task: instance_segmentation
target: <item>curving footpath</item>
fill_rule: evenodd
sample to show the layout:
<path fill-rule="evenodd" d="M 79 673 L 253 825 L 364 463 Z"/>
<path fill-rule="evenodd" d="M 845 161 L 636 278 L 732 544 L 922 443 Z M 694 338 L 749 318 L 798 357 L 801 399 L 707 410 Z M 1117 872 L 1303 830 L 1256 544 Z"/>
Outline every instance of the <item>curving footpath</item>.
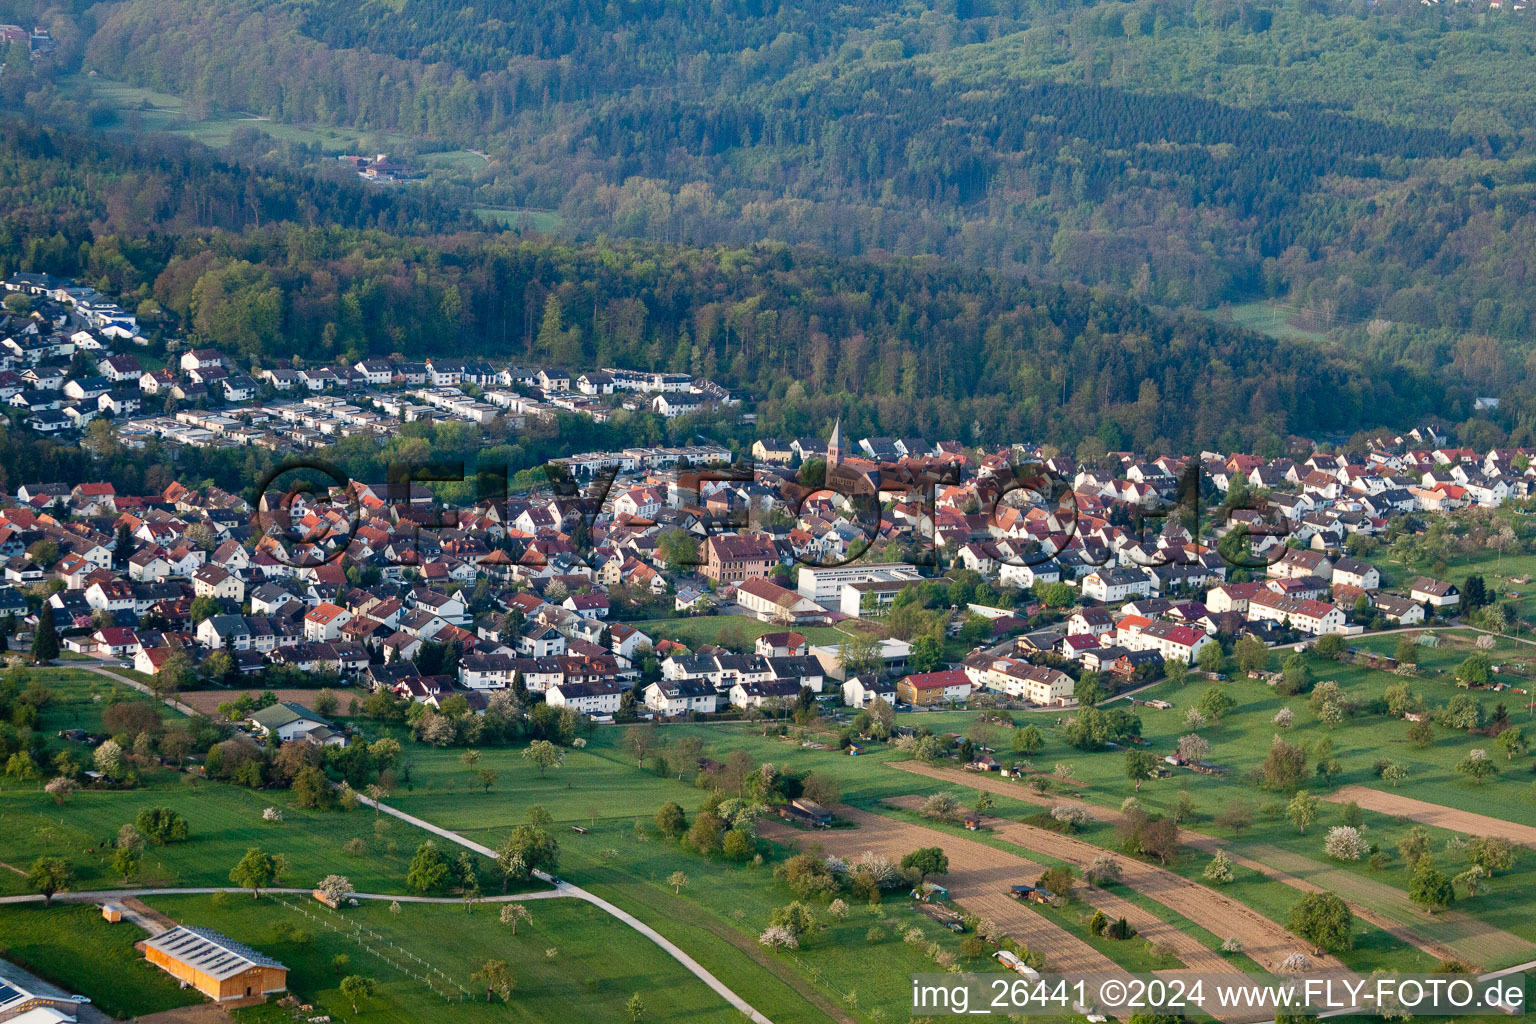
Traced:
<path fill-rule="evenodd" d="M 757 1024 L 773 1024 L 767 1017 L 755 1009 L 678 946 L 638 918 L 581 887 L 556 879 L 545 872 L 534 872 L 537 877 L 557 886 L 551 895 L 570 896 L 593 904 L 648 938 L 739 1011 Z M 449 830 L 389 806 L 359 795 L 358 799 L 365 804 L 472 851 L 494 859 L 495 851 Z"/>

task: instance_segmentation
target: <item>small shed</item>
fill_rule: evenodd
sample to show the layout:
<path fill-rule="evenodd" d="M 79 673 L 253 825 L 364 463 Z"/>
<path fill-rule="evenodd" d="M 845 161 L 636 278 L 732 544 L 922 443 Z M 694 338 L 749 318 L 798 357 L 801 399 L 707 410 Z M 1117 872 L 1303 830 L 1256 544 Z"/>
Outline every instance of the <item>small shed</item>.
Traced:
<path fill-rule="evenodd" d="M 1024 902 L 1032 902 L 1048 904 L 1053 902 L 1050 895 L 1046 890 L 1030 885 L 1015 884 L 1009 886 L 1008 895 L 1012 898 Z"/>
<path fill-rule="evenodd" d="M 111 903 L 107 903 L 102 906 L 101 911 L 103 919 L 110 923 L 118 923 L 122 920 L 123 914 L 122 908 L 119 905 Z"/>

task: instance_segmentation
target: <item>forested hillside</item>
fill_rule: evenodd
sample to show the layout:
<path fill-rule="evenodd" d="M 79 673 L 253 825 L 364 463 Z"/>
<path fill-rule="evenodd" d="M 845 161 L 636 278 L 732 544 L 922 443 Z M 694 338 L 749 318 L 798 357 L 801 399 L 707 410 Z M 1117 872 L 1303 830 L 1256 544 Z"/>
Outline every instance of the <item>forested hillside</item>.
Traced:
<path fill-rule="evenodd" d="M 807 433 L 840 412 L 861 429 L 977 437 L 990 430 L 1065 442 L 1095 433 L 1109 446 L 1279 445 L 1289 432 L 1348 431 L 1433 414 L 1466 421 L 1477 392 L 1506 398 L 1488 437 L 1524 437 L 1533 315 L 1525 281 L 1536 232 L 1536 172 L 1509 74 L 1496 83 L 1446 72 L 1480 39 L 1518 59 L 1536 39 L 1526 20 L 1383 4 L 1369 8 L 1163 0 L 1073 5 L 975 0 L 933 6 L 747 2 L 531 3 L 513 13 L 487 3 L 131 0 L 49 9 L 13 0 L 0 16 L 51 25 L 59 46 L 51 58 L 0 79 L 0 100 L 69 131 L 14 127 L 0 140 L 1 254 L 8 266 L 83 274 L 259 361 L 444 350 L 580 365 L 614 363 L 711 375 L 758 398 L 763 432 Z M 243 120 L 218 156 L 185 141 L 100 142 L 132 117 L 93 86 L 108 76 L 182 98 L 189 124 L 206 111 L 241 112 L 283 124 L 344 126 L 405 156 L 453 145 L 484 152 L 450 185 L 364 186 L 323 148 Z M 1266 295 L 1308 306 L 1324 324 L 1358 325 L 1325 344 L 1274 341 L 1213 323 L 1188 311 Z M 478 231 L 475 206 L 558 211 L 561 239 Z M 1456 93 L 1450 105 L 1427 95 L 1437 81 Z M 1367 87 L 1377 66 L 1393 94 Z M 1436 69 L 1415 80 L 1405 60 Z"/>
<path fill-rule="evenodd" d="M 1021 0 L 975 0 L 931 5 L 735 2 L 533 3 L 510 14 L 499 5 L 429 0 L 384 4 L 265 0 L 123 0 L 81 10 L 81 65 L 186 98 L 194 106 L 438 139 L 487 151 L 493 160 L 474 180 L 479 203 L 559 211 L 568 234 L 626 236 L 694 244 L 811 243 L 840 254 L 928 254 L 1037 278 L 1104 285 L 1154 303 L 1202 308 L 1268 296 L 1297 304 L 1324 326 L 1373 318 L 1520 339 L 1536 330 L 1524 283 L 1525 256 L 1536 236 L 1536 176 L 1523 131 L 1536 107 L 1526 70 L 1536 49 L 1536 20 L 1512 12 L 1431 9 L 1401 0 L 1369 6 L 1253 0 L 1160 0 L 1060 5 Z"/>
<path fill-rule="evenodd" d="M 318 363 L 395 352 L 417 355 L 452 350 L 506 360 L 579 366 L 616 364 L 691 372 L 746 390 L 757 399 L 762 429 L 793 434 L 817 431 L 835 414 L 870 430 L 979 438 L 989 432 L 1067 442 L 1097 433 L 1110 448 L 1126 444 L 1184 449 L 1202 443 L 1279 445 L 1289 433 L 1353 430 L 1438 412 L 1456 418 L 1470 417 L 1472 392 L 1419 371 L 1368 364 L 1339 350 L 1285 344 L 1196 318 L 1171 320 L 1129 300 L 952 266 L 931 258 L 834 257 L 805 246 L 685 247 L 646 242 L 571 244 L 463 229 L 451 214 L 436 218 L 421 207 L 428 195 L 408 189 L 380 191 L 355 180 L 329 183 L 222 163 L 194 144 L 102 145 L 56 130 L 0 124 L 0 192 L 15 212 L 0 236 L 0 260 L 10 267 L 79 275 L 263 366 L 290 357 Z"/>

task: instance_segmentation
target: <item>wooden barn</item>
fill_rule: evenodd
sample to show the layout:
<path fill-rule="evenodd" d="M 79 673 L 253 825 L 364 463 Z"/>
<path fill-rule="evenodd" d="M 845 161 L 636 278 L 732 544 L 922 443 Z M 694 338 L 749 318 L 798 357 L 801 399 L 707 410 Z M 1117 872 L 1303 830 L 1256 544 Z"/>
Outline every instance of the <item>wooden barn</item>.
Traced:
<path fill-rule="evenodd" d="M 181 926 L 141 942 L 146 959 L 182 982 L 183 986 L 194 987 L 211 999 L 221 1003 L 249 1000 L 262 1001 L 266 995 L 286 990 L 286 965 L 210 929 Z"/>

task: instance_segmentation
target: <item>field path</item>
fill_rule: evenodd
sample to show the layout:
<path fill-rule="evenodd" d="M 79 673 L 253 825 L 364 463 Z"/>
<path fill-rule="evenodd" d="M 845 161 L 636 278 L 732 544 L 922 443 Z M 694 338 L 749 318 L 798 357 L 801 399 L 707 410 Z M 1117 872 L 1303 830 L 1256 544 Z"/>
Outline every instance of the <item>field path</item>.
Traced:
<path fill-rule="evenodd" d="M 1397 817 L 1405 817 L 1419 823 L 1469 835 L 1495 836 L 1536 849 L 1536 827 L 1505 821 L 1488 816 L 1415 799 L 1357 785 L 1342 788 L 1323 799 L 1336 803 L 1354 802 L 1364 809 Z"/>
<path fill-rule="evenodd" d="M 1446 911 L 1431 917 L 1407 899 L 1406 893 L 1390 885 L 1318 861 L 1269 846 L 1244 846 L 1241 854 L 1229 842 L 1201 833 L 1182 829 L 1181 838 L 1186 847 L 1210 855 L 1225 848 L 1235 863 L 1304 892 L 1333 891 L 1346 901 L 1357 916 L 1438 960 L 1459 960 L 1476 969 L 1480 965 L 1536 953 L 1536 944 L 1456 911 Z M 1122 819 L 1119 810 L 1091 804 L 1068 794 L 1036 795 L 1025 786 L 991 775 L 939 768 L 910 761 L 890 763 L 891 767 L 962 786 L 980 789 L 1038 805 L 1069 802 L 1086 808 L 1096 819 L 1113 824 Z M 1176 904 L 1171 908 L 1199 923 L 1193 915 Z"/>
<path fill-rule="evenodd" d="M 150 696 L 155 696 L 154 691 L 148 686 L 131 678 L 119 674 L 101 666 L 83 662 L 55 662 L 57 667 L 77 668 L 109 678 Z M 166 706 L 188 717 L 196 717 L 199 711 L 171 697 L 157 698 Z"/>
<path fill-rule="evenodd" d="M 967 839 L 842 805 L 835 813 L 859 826 L 855 829 L 835 829 L 808 833 L 774 821 L 764 821 L 758 829 L 762 836 L 787 845 L 819 844 L 826 852 L 851 861 L 869 850 L 895 861 L 918 847 L 937 845 L 944 849 L 951 865 L 944 881 L 955 903 L 992 922 L 1025 946 L 1046 956 L 1049 971 L 1073 973 L 1115 972 L 1120 970 L 1110 958 L 1006 894 L 1010 884 L 1032 884 L 1045 868 L 1019 856 Z"/>
<path fill-rule="evenodd" d="M 1137 904 L 1111 891 L 1091 886 L 1080 886 L 1076 892 L 1077 896 L 1112 919 L 1122 917 L 1135 927 L 1140 938 L 1170 949 L 1192 970 L 1210 973 L 1226 973 L 1233 967 L 1223 956 L 1200 941 Z M 989 822 L 993 835 L 1010 843 L 1066 861 L 1080 870 L 1105 851 L 1091 845 L 1045 830 L 1000 819 Z M 1131 888 L 1150 896 L 1138 881 L 1146 882 L 1136 868 L 1145 867 L 1149 875 L 1159 870 L 1119 857 L 1125 882 Z M 1229 911 L 1223 914 L 1224 920 L 1195 921 L 1225 939 L 1234 915 Z M 1299 950 L 1301 945 L 1278 928 L 1279 942 L 1289 942 L 1274 958 L 1275 965 L 1290 952 Z M 911 796 L 886 801 L 907 810 L 919 810 L 923 797 Z M 1273 945 L 1272 936 L 1259 936 L 1253 945 Z M 1193 921 L 1197 918 L 1180 907 L 1171 907 Z M 1253 948 L 1245 936 L 1239 935 L 1244 941 L 1246 953 Z M 1185 889 L 1191 886 L 1184 879 L 1174 876 Z M 988 846 L 995 856 L 1008 854 Z"/>
<path fill-rule="evenodd" d="M 1476 965 L 1536 954 L 1536 944 L 1457 910 L 1444 910 L 1431 917 L 1402 890 L 1384 882 L 1275 847 L 1261 844 L 1249 847 L 1243 862 L 1278 878 L 1279 873 L 1323 891 L 1333 892 L 1352 904 L 1369 904 L 1369 910 L 1359 915 L 1442 959 L 1456 959 Z"/>
<path fill-rule="evenodd" d="M 1164 868 L 1129 857 L 1114 855 L 1120 865 L 1124 884 L 1221 938 L 1236 938 L 1243 943 L 1243 952 L 1272 972 L 1277 972 L 1286 956 L 1302 948 L 1302 944 L 1279 924 L 1243 904 L 1210 887 L 1198 884 Z M 1107 851 L 1088 842 L 1018 822 L 1002 820 L 991 823 L 996 835 L 1008 842 L 1067 861 L 1081 870 Z M 1326 968 L 1345 969 L 1330 959 L 1324 963 Z M 1200 945 L 1201 951 L 1215 958 L 1216 954 Z M 1180 956 L 1195 967 L 1180 946 Z"/>
<path fill-rule="evenodd" d="M 723 998 L 732 1006 L 757 1024 L 773 1024 L 767 1017 L 755 1009 L 677 945 L 650 926 L 622 909 L 586 890 L 567 882 L 557 881 L 545 872 L 535 872 L 536 877 L 555 885 L 557 893 L 572 896 L 593 904 L 648 938 Z M 359 794 L 361 802 L 481 855 L 495 859 L 495 851 L 449 830 Z"/>

